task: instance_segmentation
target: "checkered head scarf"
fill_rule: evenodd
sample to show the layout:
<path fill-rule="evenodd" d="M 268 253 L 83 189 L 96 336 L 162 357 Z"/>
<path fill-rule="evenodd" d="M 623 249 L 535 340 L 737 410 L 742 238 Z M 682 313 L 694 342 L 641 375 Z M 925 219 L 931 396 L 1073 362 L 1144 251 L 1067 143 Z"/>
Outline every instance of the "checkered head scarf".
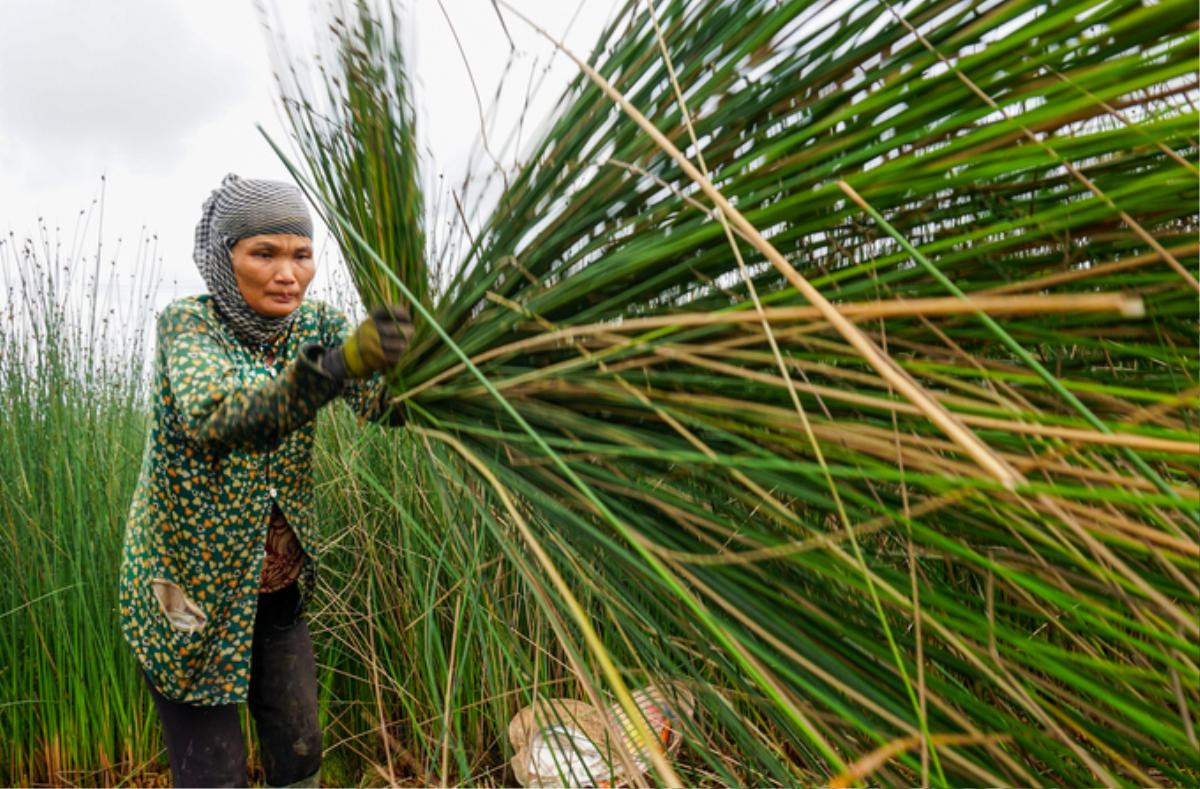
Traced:
<path fill-rule="evenodd" d="M 237 284 L 232 267 L 231 248 L 242 238 L 266 234 L 293 234 L 312 238 L 312 221 L 302 194 L 298 188 L 288 183 L 264 180 L 242 179 L 230 173 L 203 203 L 201 218 L 196 227 L 193 257 L 221 316 L 242 340 L 255 346 L 269 343 L 287 329 L 295 313 L 282 317 L 271 317 L 259 314 L 247 304 Z"/>

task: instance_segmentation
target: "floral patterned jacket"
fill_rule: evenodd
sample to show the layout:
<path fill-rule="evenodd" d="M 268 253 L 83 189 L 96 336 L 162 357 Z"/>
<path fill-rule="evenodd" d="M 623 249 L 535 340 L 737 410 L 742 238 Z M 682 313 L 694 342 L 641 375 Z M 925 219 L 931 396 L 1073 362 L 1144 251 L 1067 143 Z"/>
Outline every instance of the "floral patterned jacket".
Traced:
<path fill-rule="evenodd" d="M 307 559 L 299 580 L 302 598 L 311 594 L 321 549 L 314 517 L 311 465 L 315 415 L 321 406 L 340 395 L 365 419 L 380 419 L 384 410 L 384 386 L 380 379 L 340 385 L 315 364 L 323 349 L 342 342 L 350 328 L 343 314 L 323 303 L 303 301 L 288 330 L 269 346 L 255 349 L 240 341 L 219 316 L 209 295 L 173 301 L 158 318 L 152 424 L 125 535 L 119 594 L 123 634 L 155 686 L 169 698 L 202 706 L 244 702 L 248 691 L 252 636 L 269 513 L 276 502 L 295 532 Z"/>

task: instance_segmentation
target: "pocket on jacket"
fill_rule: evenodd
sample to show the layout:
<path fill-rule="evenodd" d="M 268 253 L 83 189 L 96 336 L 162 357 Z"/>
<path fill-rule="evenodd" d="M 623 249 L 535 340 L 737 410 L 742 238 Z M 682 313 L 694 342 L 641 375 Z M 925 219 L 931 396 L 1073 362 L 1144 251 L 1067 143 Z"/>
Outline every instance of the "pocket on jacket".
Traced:
<path fill-rule="evenodd" d="M 189 634 L 198 632 L 204 628 L 208 620 L 207 615 L 199 605 L 189 598 L 177 584 L 164 578 L 154 578 L 150 582 L 160 609 L 175 630 Z"/>

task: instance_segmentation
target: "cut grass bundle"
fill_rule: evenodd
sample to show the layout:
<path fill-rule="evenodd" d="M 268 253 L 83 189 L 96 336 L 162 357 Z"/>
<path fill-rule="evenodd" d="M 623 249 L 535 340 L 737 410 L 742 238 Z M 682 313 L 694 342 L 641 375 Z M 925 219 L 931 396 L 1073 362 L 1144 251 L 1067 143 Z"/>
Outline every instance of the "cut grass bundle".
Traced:
<path fill-rule="evenodd" d="M 398 732 L 423 731 L 408 760 L 442 781 L 497 781 L 476 755 L 500 744 L 505 715 L 565 678 L 591 702 L 628 702 L 630 689 L 651 680 L 690 680 L 702 712 L 679 764 L 653 760 L 665 783 L 809 783 L 856 776 L 891 784 L 1187 783 L 1196 781 L 1198 498 L 1196 304 L 1195 9 L 1181 2 L 691 2 L 625 5 L 484 221 L 444 289 L 423 271 L 418 241 L 399 253 L 396 238 L 421 239 L 409 94 L 392 16 L 358 3 L 333 30 L 341 61 L 317 87 L 291 82 L 285 100 L 308 172 L 300 176 L 340 239 L 365 302 L 404 297 L 420 315 L 417 338 L 392 385 L 410 420 L 406 480 L 358 462 L 351 471 L 395 522 L 392 533 L 372 531 L 365 589 L 445 571 L 420 613 L 422 633 L 438 618 L 440 639 L 383 659 L 378 634 L 408 627 L 356 586 L 341 603 L 365 614 L 354 635 L 387 754 Z M 467 653 L 496 719 L 462 728 L 480 701 L 442 696 L 440 716 L 416 714 L 404 688 L 411 661 L 437 660 L 428 687 L 454 688 Z M 527 608 L 517 626 L 478 572 L 485 564 Z M 424 549 L 410 543 L 412 525 L 444 536 Z M 1022 307 L 1005 313 L 987 299 L 1017 295 Z M 958 312 L 932 308 L 945 298 L 964 301 Z M 537 666 L 561 661 L 549 679 Z"/>

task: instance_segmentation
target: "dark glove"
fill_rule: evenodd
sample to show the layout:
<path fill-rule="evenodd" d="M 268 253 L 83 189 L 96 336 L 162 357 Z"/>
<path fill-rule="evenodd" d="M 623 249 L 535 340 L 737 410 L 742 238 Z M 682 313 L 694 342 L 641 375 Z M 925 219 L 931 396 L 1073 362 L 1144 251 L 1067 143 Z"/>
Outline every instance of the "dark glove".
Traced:
<path fill-rule="evenodd" d="M 320 360 L 321 368 L 337 381 L 366 378 L 377 372 L 386 370 L 394 366 L 407 347 L 414 330 L 407 310 L 402 305 L 392 304 L 377 307 L 371 310 L 370 316 L 360 324 L 344 343 L 326 352 Z"/>

